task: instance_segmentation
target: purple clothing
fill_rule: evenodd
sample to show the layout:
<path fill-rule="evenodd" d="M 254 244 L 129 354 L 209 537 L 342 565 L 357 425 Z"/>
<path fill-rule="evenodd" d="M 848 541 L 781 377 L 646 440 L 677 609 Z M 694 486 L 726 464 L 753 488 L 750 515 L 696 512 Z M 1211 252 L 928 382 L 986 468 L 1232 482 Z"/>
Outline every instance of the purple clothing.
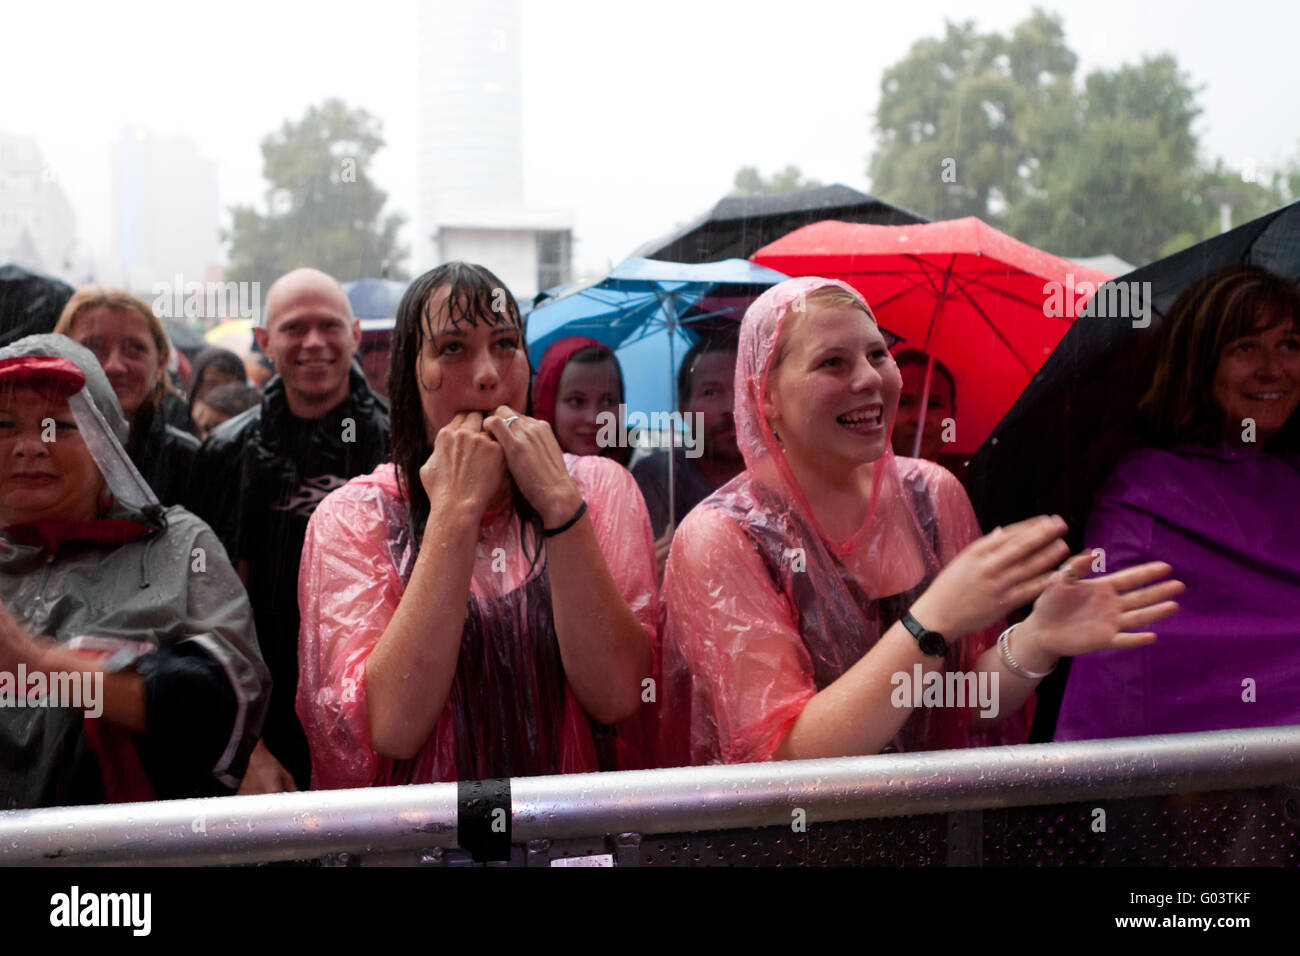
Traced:
<path fill-rule="evenodd" d="M 1108 573 L 1151 560 L 1166 560 L 1187 587 L 1176 614 L 1152 626 L 1160 638 L 1144 648 L 1098 652 L 1073 660 L 1056 730 L 1057 740 L 1066 740 L 1300 724 L 1300 456 L 1268 454 L 1253 447 L 1225 445 L 1214 448 L 1187 445 L 1168 450 L 1144 449 L 1124 458 L 1099 495 L 1085 534 L 1086 549 L 1103 548 Z"/>

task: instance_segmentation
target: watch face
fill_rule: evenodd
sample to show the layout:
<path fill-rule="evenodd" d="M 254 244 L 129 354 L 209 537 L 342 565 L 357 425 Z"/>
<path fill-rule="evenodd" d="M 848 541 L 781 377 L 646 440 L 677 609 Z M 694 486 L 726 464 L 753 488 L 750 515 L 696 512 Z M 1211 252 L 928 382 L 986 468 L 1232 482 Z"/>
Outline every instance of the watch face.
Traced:
<path fill-rule="evenodd" d="M 923 653 L 932 656 L 945 656 L 947 652 L 947 645 L 942 635 L 937 632 L 925 630 L 918 640 L 919 645 Z"/>

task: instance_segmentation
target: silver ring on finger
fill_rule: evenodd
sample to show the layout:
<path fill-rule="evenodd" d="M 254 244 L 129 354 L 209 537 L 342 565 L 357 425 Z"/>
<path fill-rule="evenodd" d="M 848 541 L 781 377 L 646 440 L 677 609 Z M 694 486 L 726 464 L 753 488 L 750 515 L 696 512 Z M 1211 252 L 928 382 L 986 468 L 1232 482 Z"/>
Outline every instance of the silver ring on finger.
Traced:
<path fill-rule="evenodd" d="M 507 418 L 504 423 L 508 428 L 512 426 L 514 422 L 518 420 L 520 416 L 517 415 Z"/>
<path fill-rule="evenodd" d="M 1073 571 L 1070 560 L 1060 566 L 1058 570 L 1063 573 L 1066 578 L 1072 581 L 1076 581 L 1079 580 L 1078 575 Z"/>

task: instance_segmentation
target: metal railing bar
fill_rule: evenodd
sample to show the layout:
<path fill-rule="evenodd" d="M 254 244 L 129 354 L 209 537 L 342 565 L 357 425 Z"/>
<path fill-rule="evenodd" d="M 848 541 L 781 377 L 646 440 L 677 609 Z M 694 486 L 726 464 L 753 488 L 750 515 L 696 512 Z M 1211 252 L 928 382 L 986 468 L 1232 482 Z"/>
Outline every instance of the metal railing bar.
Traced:
<path fill-rule="evenodd" d="M 1300 782 L 1300 727 L 1285 727 L 847 758 L 520 779 L 512 783 L 513 839 L 556 838 L 629 831 L 647 834 L 789 825 L 793 808 L 803 808 L 808 822 L 876 818 L 1266 786 Z"/>
<path fill-rule="evenodd" d="M 631 832 L 654 834 L 790 825 L 794 808 L 803 810 L 808 823 L 1053 804 L 1300 783 L 1300 730 L 1300 726 L 816 760 L 512 779 L 511 840 L 518 845 L 537 838 L 565 839 Z M 334 853 L 365 854 L 457 846 L 457 784 L 442 784 L 0 812 L 0 865 L 227 864 L 304 859 Z"/>

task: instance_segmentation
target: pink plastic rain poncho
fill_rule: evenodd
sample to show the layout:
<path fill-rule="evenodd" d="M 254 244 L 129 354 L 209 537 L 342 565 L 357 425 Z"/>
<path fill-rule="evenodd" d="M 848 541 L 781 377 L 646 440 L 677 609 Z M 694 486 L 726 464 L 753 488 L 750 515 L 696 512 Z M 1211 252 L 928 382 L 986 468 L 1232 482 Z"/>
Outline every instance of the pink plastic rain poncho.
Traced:
<path fill-rule="evenodd" d="M 531 575 L 520 542 L 520 519 L 509 509 L 485 515 L 476 552 L 468 608 L 446 610 L 466 616 L 454 681 L 447 703 L 423 749 L 413 759 L 397 761 L 378 755 L 371 747 L 365 674 L 366 662 L 396 610 L 415 561 L 406 505 L 399 497 L 393 465 L 386 464 L 325 497 L 308 524 L 300 571 L 300 680 L 296 707 L 310 743 L 314 788 L 357 787 L 621 769 L 642 763 L 639 717 L 619 725 L 618 731 L 592 723 L 566 682 L 550 610 L 549 581 L 544 554 Z M 637 488 L 629 472 L 604 458 L 564 454 L 565 465 L 587 503 L 595 535 L 620 594 L 654 641 L 658 602 L 650 523 Z"/>
<path fill-rule="evenodd" d="M 833 542 L 817 522 L 755 397 L 765 392 L 771 360 L 788 308 L 799 295 L 834 285 L 862 297 L 843 282 L 809 277 L 786 281 L 765 292 L 748 310 L 741 327 L 735 382 L 737 438 L 747 469 L 690 512 L 676 533 L 665 576 L 666 629 L 663 649 L 667 700 L 662 761 L 665 765 L 769 760 L 808 701 L 858 661 L 927 588 L 942 566 L 981 533 L 964 490 L 953 475 L 929 461 L 894 457 L 889 445 L 874 467 L 873 502 L 863 526 L 844 542 Z M 1024 714 L 1011 715 L 989 732 L 971 733 L 969 710 L 919 708 L 893 741 L 897 750 L 952 748 L 991 743 L 1023 743 L 1027 737 Z M 946 668 L 970 670 L 1001 629 L 997 626 L 953 643 Z M 884 410 L 891 429 L 895 407 Z"/>

